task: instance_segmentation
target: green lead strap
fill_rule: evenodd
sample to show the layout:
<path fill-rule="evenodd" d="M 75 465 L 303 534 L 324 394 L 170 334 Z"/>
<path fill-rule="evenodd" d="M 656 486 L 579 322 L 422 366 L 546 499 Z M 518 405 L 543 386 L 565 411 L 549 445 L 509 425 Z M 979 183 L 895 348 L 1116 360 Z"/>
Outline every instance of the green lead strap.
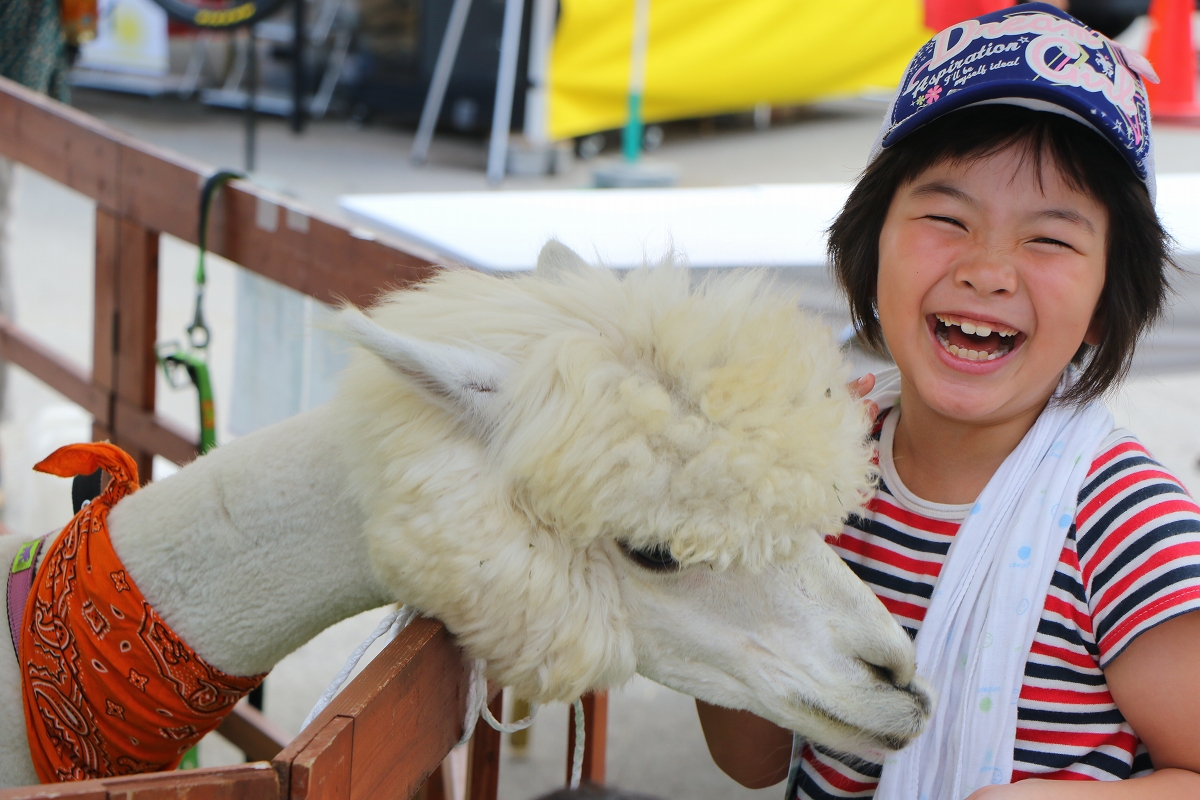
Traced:
<path fill-rule="evenodd" d="M 207 249 L 207 231 L 212 202 L 217 190 L 231 180 L 244 177 L 242 173 L 230 170 L 218 170 L 205 181 L 201 191 L 197 240 L 198 256 L 195 277 L 195 306 L 192 320 L 186 331 L 190 348 L 186 349 L 174 341 L 158 346 L 158 358 L 168 382 L 174 388 L 182 388 L 189 383 L 197 390 L 198 398 L 200 430 L 199 452 L 202 456 L 216 446 L 215 413 L 212 386 L 207 360 L 207 348 L 211 339 L 204 315 L 204 300 L 207 278 L 205 260 Z M 179 376 L 186 372 L 186 381 Z"/>
<path fill-rule="evenodd" d="M 198 233 L 198 258 L 195 279 L 196 294 L 194 318 L 190 326 L 186 329 L 193 348 L 200 350 L 207 348 L 209 341 L 209 332 L 205 323 L 203 312 L 203 304 L 206 282 L 205 256 L 207 251 L 207 236 L 208 220 L 213 198 L 217 190 L 231 180 L 243 178 L 243 173 L 230 170 L 219 170 L 206 180 L 201 192 Z"/>
<path fill-rule="evenodd" d="M 175 373 L 181 369 L 185 371 L 190 382 L 197 390 L 199 403 L 200 437 L 198 449 L 201 456 L 216 446 L 215 416 L 212 387 L 207 363 L 201 356 L 178 349 L 173 352 L 159 355 L 160 360 L 168 377 L 168 381 L 175 389 L 186 385 L 175 377 Z"/>

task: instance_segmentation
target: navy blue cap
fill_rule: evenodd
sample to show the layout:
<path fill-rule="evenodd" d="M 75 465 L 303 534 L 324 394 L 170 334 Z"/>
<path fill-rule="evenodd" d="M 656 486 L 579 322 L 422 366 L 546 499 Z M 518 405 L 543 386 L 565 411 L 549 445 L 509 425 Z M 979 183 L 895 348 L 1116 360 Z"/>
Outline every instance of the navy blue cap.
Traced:
<path fill-rule="evenodd" d="M 1025 3 L 961 22 L 944 30 L 919 49 L 909 65 L 871 153 L 870 161 L 918 128 L 943 115 L 968 106 L 993 103 L 1016 105 L 1067 115 L 1097 131 L 1121 153 L 1155 199 L 1156 187 L 1149 108 L 1142 76 L 1158 82 L 1146 58 L 1091 29 L 1063 11 L 1043 3 Z"/>

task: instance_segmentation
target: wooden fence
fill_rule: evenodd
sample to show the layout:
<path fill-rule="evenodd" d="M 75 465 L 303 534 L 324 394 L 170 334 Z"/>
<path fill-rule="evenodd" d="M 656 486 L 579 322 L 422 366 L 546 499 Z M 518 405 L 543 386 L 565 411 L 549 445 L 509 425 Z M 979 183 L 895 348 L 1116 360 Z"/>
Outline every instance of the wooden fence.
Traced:
<path fill-rule="evenodd" d="M 144 480 L 150 479 L 155 454 L 182 465 L 197 457 L 197 443 L 155 413 L 159 234 L 197 244 L 200 190 L 211 170 L 114 130 L 95 119 L 0 77 L 0 153 L 90 198 L 96 202 L 95 303 L 92 374 L 88 375 L 0 316 L 0 354 L 93 415 L 95 438 L 113 441 L 134 456 Z M 468 675 L 461 651 L 440 623 L 421 619 L 411 624 L 374 659 L 299 736 L 292 739 L 243 702 L 218 730 L 252 762 L 243 765 L 1 790 L 0 799 L 71 798 L 82 800 L 379 800 L 424 794 L 426 800 L 448 799 L 448 781 L 434 775 L 462 733 Z M 326 303 L 345 299 L 364 306 L 385 290 L 407 286 L 434 273 L 432 255 L 408 246 L 385 242 L 245 181 L 226 184 L 213 203 L 207 241 L 210 252 Z M 498 789 L 500 734 L 480 723 L 469 747 L 467 798 L 494 800 Z M 603 783 L 606 698 L 601 695 L 586 697 L 588 731 L 584 778 Z M 498 692 L 491 700 L 494 713 L 500 715 Z"/>

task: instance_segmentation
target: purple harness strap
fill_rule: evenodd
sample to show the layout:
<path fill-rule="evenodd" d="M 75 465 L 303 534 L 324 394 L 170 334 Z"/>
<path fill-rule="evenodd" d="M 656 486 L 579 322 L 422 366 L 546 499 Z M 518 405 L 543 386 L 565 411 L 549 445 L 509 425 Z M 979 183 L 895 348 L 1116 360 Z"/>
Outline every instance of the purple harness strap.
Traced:
<path fill-rule="evenodd" d="M 21 622 L 32 589 L 37 557 L 46 537 L 42 537 L 22 545 L 12 563 L 7 582 L 7 601 L 8 619 L 14 649 L 19 662 L 20 656 Z"/>

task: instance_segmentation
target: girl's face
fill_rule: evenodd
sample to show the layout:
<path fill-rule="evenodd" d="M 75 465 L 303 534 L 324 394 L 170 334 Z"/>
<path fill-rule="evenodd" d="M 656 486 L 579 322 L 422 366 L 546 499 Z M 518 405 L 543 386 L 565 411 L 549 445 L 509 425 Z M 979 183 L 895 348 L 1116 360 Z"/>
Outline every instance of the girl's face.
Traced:
<path fill-rule="evenodd" d="M 964 422 L 982 424 L 1001 422 L 1043 406 L 1082 342 L 1097 343 L 1100 325 L 1092 319 L 1105 281 L 1108 217 L 1103 205 L 1066 185 L 1056 166 L 1044 158 L 1040 183 L 1033 160 L 1012 149 L 965 164 L 938 163 L 896 191 L 879 239 L 878 316 L 890 351 L 906 382 L 935 413 Z"/>

